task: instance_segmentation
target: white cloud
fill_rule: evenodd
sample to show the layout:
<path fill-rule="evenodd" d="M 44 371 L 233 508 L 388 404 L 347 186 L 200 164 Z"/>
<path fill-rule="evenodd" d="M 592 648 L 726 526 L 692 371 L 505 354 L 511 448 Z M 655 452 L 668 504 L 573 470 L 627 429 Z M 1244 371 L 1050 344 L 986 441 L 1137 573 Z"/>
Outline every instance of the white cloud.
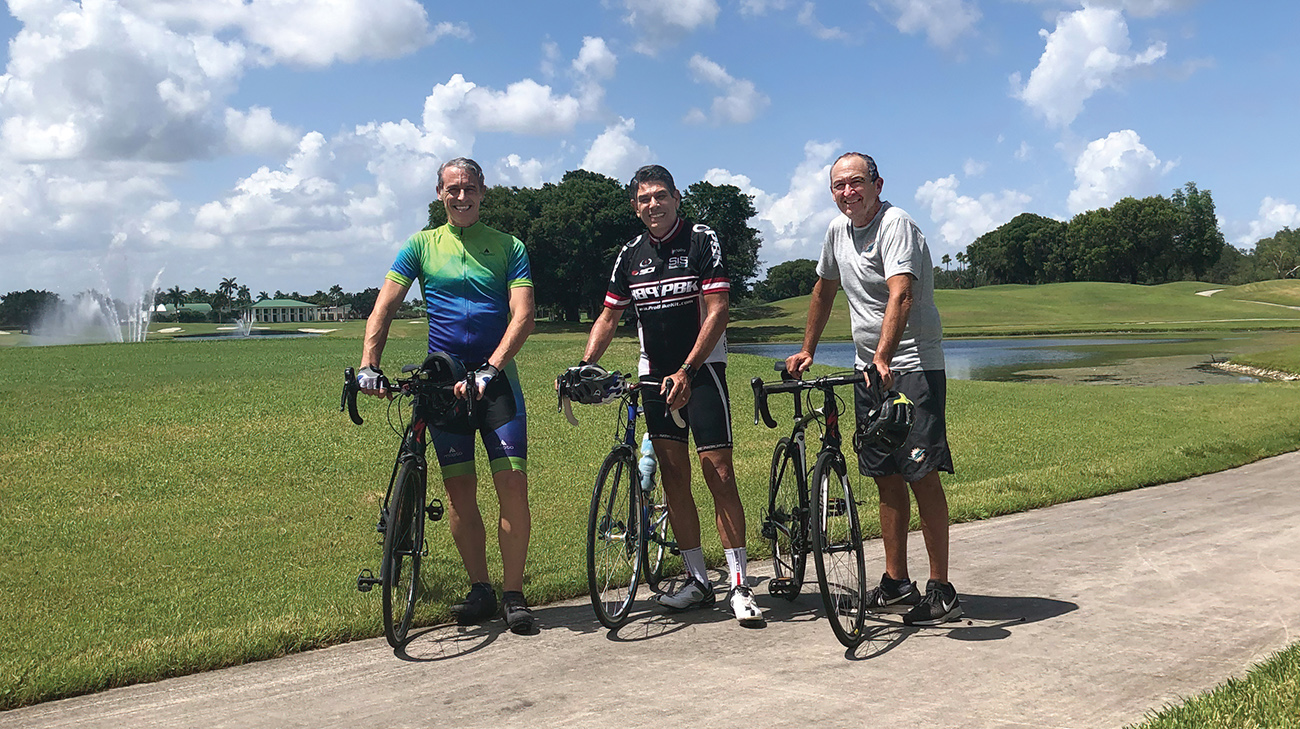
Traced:
<path fill-rule="evenodd" d="M 1014 158 L 1019 161 L 1025 161 L 1031 158 L 1032 153 L 1032 149 L 1026 140 L 1022 142 L 1014 153 Z"/>
<path fill-rule="evenodd" d="M 617 58 L 602 38 L 587 36 L 583 38 L 582 48 L 572 64 L 573 69 L 581 76 L 601 80 L 607 80 L 614 76 L 617 62 Z"/>
<path fill-rule="evenodd" d="M 580 165 L 581 168 L 620 180 L 630 179 L 637 168 L 652 161 L 653 154 L 649 148 L 632 138 L 631 133 L 635 127 L 635 120 L 620 118 L 619 122 L 606 128 L 593 142 Z"/>
<path fill-rule="evenodd" d="M 541 186 L 545 181 L 546 164 L 534 158 L 524 159 L 516 154 L 510 154 L 498 162 L 495 170 L 498 180 L 488 180 L 489 185 L 499 185 L 536 188 Z"/>
<path fill-rule="evenodd" d="M 1039 31 L 1046 40 L 1045 49 L 1027 83 L 1021 88 L 1019 72 L 1012 76 L 1013 95 L 1046 119 L 1050 125 L 1062 127 L 1070 125 L 1081 111 L 1086 100 L 1103 88 L 1119 86 L 1129 71 L 1138 67 L 1151 65 L 1166 54 L 1164 42 L 1155 42 L 1140 54 L 1130 54 L 1130 41 L 1127 24 L 1118 10 L 1086 6 L 1080 11 L 1059 15 L 1055 32 Z"/>
<path fill-rule="evenodd" d="M 1001 225 L 1022 212 L 1032 199 L 1026 194 L 1011 190 L 1004 190 L 997 194 L 987 193 L 975 198 L 958 194 L 959 182 L 954 174 L 940 179 L 926 182 L 917 189 L 915 197 L 918 202 L 928 208 L 931 219 L 940 225 L 938 234 L 947 245 L 960 249 L 971 243 L 981 235 Z"/>
<path fill-rule="evenodd" d="M 437 84 L 426 99 L 422 121 L 424 129 L 435 138 L 431 150 L 436 154 L 453 154 L 458 149 L 472 148 L 477 132 L 508 132 L 533 135 L 557 134 L 571 131 L 585 112 L 582 102 L 573 96 L 555 94 L 551 87 L 526 79 L 511 84 L 503 91 L 478 86 L 456 73 L 444 84 Z"/>
<path fill-rule="evenodd" d="M 1069 193 L 1067 205 L 1071 215 L 1102 207 L 1106 207 L 1125 197 L 1144 197 L 1158 192 L 1162 175 L 1177 163 L 1172 162 L 1162 163 L 1153 152 L 1142 144 L 1139 135 L 1132 130 L 1122 130 L 1090 142 L 1074 163 L 1076 187 Z"/>
<path fill-rule="evenodd" d="M 1090 0 L 1089 4 L 1093 6 L 1119 9 L 1134 17 L 1154 17 L 1182 11 L 1190 8 L 1203 0 Z"/>
<path fill-rule="evenodd" d="M 1243 246 L 1252 246 L 1260 240 L 1272 236 L 1283 228 L 1300 229 L 1300 207 L 1285 200 L 1266 196 L 1261 202 L 1257 219 L 1250 223 L 1248 232 L 1236 239 L 1237 244 Z"/>
<path fill-rule="evenodd" d="M 351 62 L 367 58 L 390 58 L 405 55 L 444 35 L 465 36 L 468 31 L 462 26 L 441 23 L 435 32 L 430 32 L 426 10 L 417 0 L 260 0 L 243 6 L 239 23 L 250 42 L 266 49 L 273 61 L 310 66 L 325 66 L 339 61 Z"/>
<path fill-rule="evenodd" d="M 797 17 L 797 22 L 811 33 L 815 37 L 822 40 L 849 40 L 849 34 L 837 27 L 826 27 L 815 16 L 815 3 L 805 1 Z"/>
<path fill-rule="evenodd" d="M 963 172 L 968 177 L 976 177 L 982 175 L 987 169 L 987 164 L 973 159 L 967 159 L 963 165 Z"/>
<path fill-rule="evenodd" d="M 722 169 L 710 169 L 703 178 L 714 184 L 731 184 L 754 196 L 754 205 L 757 211 L 755 223 L 764 240 L 762 255 L 766 266 L 797 258 L 818 258 L 828 225 L 840 214 L 833 201 L 829 187 L 829 168 L 840 145 L 839 140 L 826 143 L 810 141 L 805 144 L 805 158 L 792 173 L 787 190 L 781 194 L 770 193 L 754 186 L 748 177 Z"/>
<path fill-rule="evenodd" d="M 269 109 L 262 107 L 253 107 L 247 113 L 228 108 L 225 113 L 225 125 L 227 132 L 227 148 L 235 152 L 281 155 L 287 153 L 299 139 L 301 134 L 273 120 Z"/>
<path fill-rule="evenodd" d="M 698 109 L 691 109 L 685 120 L 691 123 L 709 122 L 715 124 L 743 124 L 751 121 L 770 104 L 770 98 L 759 92 L 751 81 L 733 78 L 718 64 L 699 54 L 694 54 L 688 63 L 696 82 L 718 87 L 723 93 L 713 99 L 710 112 L 706 113 Z"/>
<path fill-rule="evenodd" d="M 871 3 L 881 14 L 886 16 L 901 32 L 908 34 L 924 32 L 932 45 L 941 48 L 948 48 L 961 36 L 973 30 L 981 15 L 975 4 L 966 0 L 875 0 Z"/>
<path fill-rule="evenodd" d="M 674 0 L 668 3 L 661 0 L 623 0 L 628 12 L 624 21 L 637 29 L 641 37 L 635 48 L 638 52 L 652 55 L 700 28 L 713 26 L 720 10 L 716 0 Z"/>
<path fill-rule="evenodd" d="M 560 59 L 560 52 L 558 44 L 553 41 L 548 41 L 542 44 L 542 60 L 539 67 L 543 78 L 550 79 L 554 77 L 556 72 L 556 65 Z"/>

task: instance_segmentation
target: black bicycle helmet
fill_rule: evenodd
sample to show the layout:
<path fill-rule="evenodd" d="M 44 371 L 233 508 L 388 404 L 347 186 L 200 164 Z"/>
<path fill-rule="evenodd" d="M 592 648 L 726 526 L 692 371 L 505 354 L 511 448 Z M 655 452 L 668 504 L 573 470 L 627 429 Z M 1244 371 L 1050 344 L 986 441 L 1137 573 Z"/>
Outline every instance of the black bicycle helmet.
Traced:
<path fill-rule="evenodd" d="M 866 443 L 877 445 L 892 453 L 902 446 L 910 433 L 914 423 L 914 405 L 903 393 L 889 392 L 885 396 L 881 404 L 869 412 L 860 435 Z"/>
<path fill-rule="evenodd" d="M 591 405 L 606 404 L 616 399 L 622 393 L 624 378 L 621 373 L 608 371 L 598 365 L 584 365 L 566 371 L 561 377 L 562 395 L 575 402 Z"/>
<path fill-rule="evenodd" d="M 445 352 L 436 351 L 429 354 L 421 367 L 421 377 L 432 385 L 439 386 L 437 390 L 428 396 L 429 410 L 425 416 L 434 426 L 444 430 L 454 424 L 468 425 L 466 401 L 455 396 L 452 389 L 455 384 L 466 379 L 467 373 L 465 366 L 459 359 Z"/>

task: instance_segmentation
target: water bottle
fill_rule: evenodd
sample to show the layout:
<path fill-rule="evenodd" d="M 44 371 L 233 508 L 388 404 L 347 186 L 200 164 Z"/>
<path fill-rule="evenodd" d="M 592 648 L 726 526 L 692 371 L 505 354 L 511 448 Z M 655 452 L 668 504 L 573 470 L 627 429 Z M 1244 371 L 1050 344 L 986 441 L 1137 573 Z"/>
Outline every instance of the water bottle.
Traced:
<path fill-rule="evenodd" d="M 640 448 L 641 455 L 638 464 L 639 471 L 641 476 L 641 486 L 644 492 L 652 491 L 654 474 L 657 468 L 657 462 L 650 437 L 647 433 L 643 437 Z"/>

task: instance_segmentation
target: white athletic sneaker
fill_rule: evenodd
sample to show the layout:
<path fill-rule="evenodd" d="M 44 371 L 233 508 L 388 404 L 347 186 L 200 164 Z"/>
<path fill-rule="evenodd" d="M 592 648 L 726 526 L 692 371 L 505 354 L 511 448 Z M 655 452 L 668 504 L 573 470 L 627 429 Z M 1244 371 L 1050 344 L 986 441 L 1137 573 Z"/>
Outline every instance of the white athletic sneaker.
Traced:
<path fill-rule="evenodd" d="M 711 585 L 705 585 L 693 579 L 675 593 L 670 595 L 666 594 L 659 595 L 657 599 L 659 604 L 673 610 L 686 610 L 699 607 L 713 606 L 716 599 Z"/>
<path fill-rule="evenodd" d="M 747 585 L 737 585 L 732 591 L 730 598 L 730 605 L 737 620 L 743 625 L 749 627 L 765 625 L 765 620 L 760 609 L 757 605 L 753 596 L 752 589 Z"/>

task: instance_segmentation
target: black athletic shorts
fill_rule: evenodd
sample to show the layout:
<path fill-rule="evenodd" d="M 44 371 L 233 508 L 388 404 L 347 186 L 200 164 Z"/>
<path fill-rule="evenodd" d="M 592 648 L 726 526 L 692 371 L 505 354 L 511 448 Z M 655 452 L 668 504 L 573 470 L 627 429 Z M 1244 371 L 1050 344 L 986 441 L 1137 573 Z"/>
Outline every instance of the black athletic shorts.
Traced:
<path fill-rule="evenodd" d="M 946 436 L 945 406 L 946 402 L 946 376 L 944 370 L 927 370 L 901 373 L 894 372 L 895 389 L 908 397 L 915 405 L 915 419 L 913 429 L 903 446 L 891 453 L 876 445 L 870 445 L 858 451 L 860 473 L 865 476 L 884 476 L 900 474 L 909 482 L 918 480 L 934 470 L 953 473 L 953 463 Z M 858 430 L 863 430 L 868 413 L 878 404 L 864 381 L 855 385 L 855 408 Z"/>
<path fill-rule="evenodd" d="M 729 402 L 729 393 L 725 376 L 725 363 L 706 363 L 696 374 L 693 380 L 690 401 L 679 411 L 687 427 L 679 427 L 667 412 L 664 398 L 657 388 L 648 388 L 642 391 L 642 400 L 648 432 L 652 440 L 662 439 L 686 443 L 688 427 L 693 437 L 697 453 L 732 447 L 732 435 Z"/>

